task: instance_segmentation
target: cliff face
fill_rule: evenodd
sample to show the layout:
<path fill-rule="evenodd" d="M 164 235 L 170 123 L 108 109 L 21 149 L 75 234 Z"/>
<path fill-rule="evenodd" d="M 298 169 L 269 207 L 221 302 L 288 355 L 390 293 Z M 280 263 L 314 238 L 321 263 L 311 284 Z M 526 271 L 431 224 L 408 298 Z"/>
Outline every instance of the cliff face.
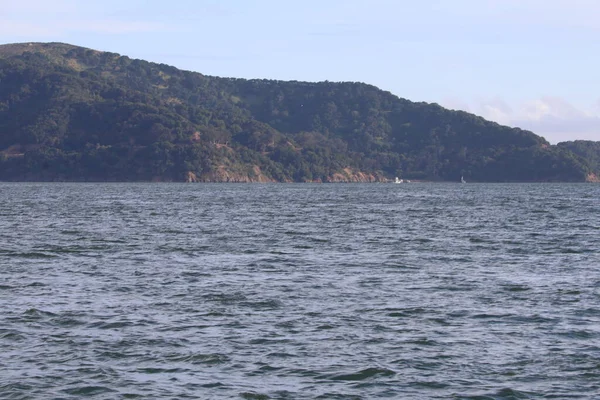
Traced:
<path fill-rule="evenodd" d="M 238 172 L 228 171 L 225 167 L 221 167 L 216 170 L 198 177 L 191 171 L 187 172 L 186 182 L 207 182 L 230 183 L 273 183 L 278 181 L 264 174 L 257 165 L 250 174 L 242 174 Z M 307 180 L 303 182 L 324 183 L 361 183 L 388 182 L 390 180 L 381 175 L 370 174 L 346 168 L 341 173 L 337 173 L 325 179 Z M 290 179 L 283 182 L 292 182 Z"/>
<path fill-rule="evenodd" d="M 590 171 L 598 172 L 589 163 L 591 151 L 579 151 L 581 146 L 551 146 L 542 138 L 528 131 L 499 125 L 468 113 L 447 110 L 435 104 L 413 103 L 367 84 L 350 82 L 292 82 L 219 78 L 185 71 L 169 66 L 59 43 L 27 43 L 0 46 L 0 180 L 147 181 L 252 182 L 384 182 L 397 176 L 412 180 L 456 181 L 462 175 L 469 181 L 584 181 Z"/>
<path fill-rule="evenodd" d="M 223 166 L 219 166 L 218 168 L 206 174 L 202 174 L 195 182 L 219 182 L 242 183 L 264 183 L 275 182 L 274 179 L 266 175 L 261 171 L 259 166 L 254 166 L 249 173 L 242 173 L 229 170 Z"/>
<path fill-rule="evenodd" d="M 586 182 L 597 183 L 599 183 L 600 182 L 600 178 L 597 174 L 593 173 L 589 173 L 586 177 Z"/>
<path fill-rule="evenodd" d="M 334 174 L 330 177 L 329 176 L 328 182 L 358 182 L 368 183 L 377 182 L 386 182 L 389 180 L 381 175 L 380 175 L 358 171 L 350 168 L 344 168 L 341 172 Z"/>

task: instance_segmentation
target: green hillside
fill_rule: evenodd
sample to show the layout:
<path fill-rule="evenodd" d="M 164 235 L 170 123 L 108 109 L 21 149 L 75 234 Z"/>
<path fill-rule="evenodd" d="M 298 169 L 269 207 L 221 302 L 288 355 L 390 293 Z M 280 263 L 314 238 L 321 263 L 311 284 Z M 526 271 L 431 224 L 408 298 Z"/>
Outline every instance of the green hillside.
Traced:
<path fill-rule="evenodd" d="M 174 181 L 386 181 L 396 176 L 410 179 L 459 181 L 461 175 L 469 181 L 585 181 L 599 165 L 567 146 L 551 146 L 541 137 L 524 130 L 502 126 L 465 112 L 447 110 L 435 104 L 415 103 L 363 83 L 305 82 L 220 78 L 179 70 L 173 67 L 69 45 L 32 43 L 0 46 L 0 180 L 132 181 L 137 180 Z"/>

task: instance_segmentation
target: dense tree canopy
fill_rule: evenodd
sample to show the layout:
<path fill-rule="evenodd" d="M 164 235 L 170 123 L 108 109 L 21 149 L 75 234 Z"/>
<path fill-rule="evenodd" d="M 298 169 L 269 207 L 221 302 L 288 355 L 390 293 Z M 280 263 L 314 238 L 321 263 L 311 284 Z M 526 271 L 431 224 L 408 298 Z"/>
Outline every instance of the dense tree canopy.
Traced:
<path fill-rule="evenodd" d="M 582 181 L 599 167 L 598 147 L 571 145 L 551 146 L 542 138 L 528 131 L 502 126 L 465 112 L 447 110 L 435 104 L 411 102 L 366 84 L 326 82 L 315 83 L 219 78 L 179 70 L 173 67 L 63 44 L 0 45 L 0 180 L 134 180 L 265 181 L 345 181 L 386 180 L 395 176 L 416 179 L 458 181 L 461 175 L 472 181 Z"/>

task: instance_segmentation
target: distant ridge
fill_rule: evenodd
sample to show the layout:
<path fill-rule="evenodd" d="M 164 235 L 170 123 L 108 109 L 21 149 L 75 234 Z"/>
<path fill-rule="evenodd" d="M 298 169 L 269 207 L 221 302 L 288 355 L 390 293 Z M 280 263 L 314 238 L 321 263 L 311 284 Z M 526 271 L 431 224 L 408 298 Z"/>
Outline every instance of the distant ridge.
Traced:
<path fill-rule="evenodd" d="M 592 156 L 598 150 L 579 151 L 571 146 L 552 146 L 543 138 L 525 130 L 503 126 L 465 112 L 447 110 L 436 104 L 415 103 L 361 82 L 292 82 L 211 77 L 173 67 L 63 43 L 14 43 L 0 46 L 0 180 L 132 181 L 136 180 L 242 182 L 387 182 L 398 176 L 407 179 L 456 182 L 461 175 L 468 181 L 585 181 L 597 174 L 598 164 Z"/>
<path fill-rule="evenodd" d="M 58 61 L 56 57 L 62 57 L 70 51 L 77 49 L 85 49 L 85 48 L 63 43 L 47 43 L 31 42 L 29 43 L 16 43 L 0 45 L 0 57 L 7 57 L 20 56 L 27 52 L 41 53 L 54 58 L 54 61 Z M 91 50 L 90 48 L 85 50 Z"/>

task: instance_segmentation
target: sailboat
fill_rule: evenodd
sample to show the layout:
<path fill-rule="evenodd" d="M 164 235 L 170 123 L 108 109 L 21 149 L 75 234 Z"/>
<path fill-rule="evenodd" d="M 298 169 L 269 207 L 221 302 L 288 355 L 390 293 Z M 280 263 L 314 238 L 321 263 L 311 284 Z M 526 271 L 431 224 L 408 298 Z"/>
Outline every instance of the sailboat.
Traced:
<path fill-rule="evenodd" d="M 399 183 L 403 183 L 403 180 L 398 178 L 397 176 L 395 179 L 395 182 L 393 182 L 397 184 Z"/>
<path fill-rule="evenodd" d="M 462 175 L 461 178 L 461 183 L 463 184 L 467 183 L 466 182 L 463 177 Z"/>

